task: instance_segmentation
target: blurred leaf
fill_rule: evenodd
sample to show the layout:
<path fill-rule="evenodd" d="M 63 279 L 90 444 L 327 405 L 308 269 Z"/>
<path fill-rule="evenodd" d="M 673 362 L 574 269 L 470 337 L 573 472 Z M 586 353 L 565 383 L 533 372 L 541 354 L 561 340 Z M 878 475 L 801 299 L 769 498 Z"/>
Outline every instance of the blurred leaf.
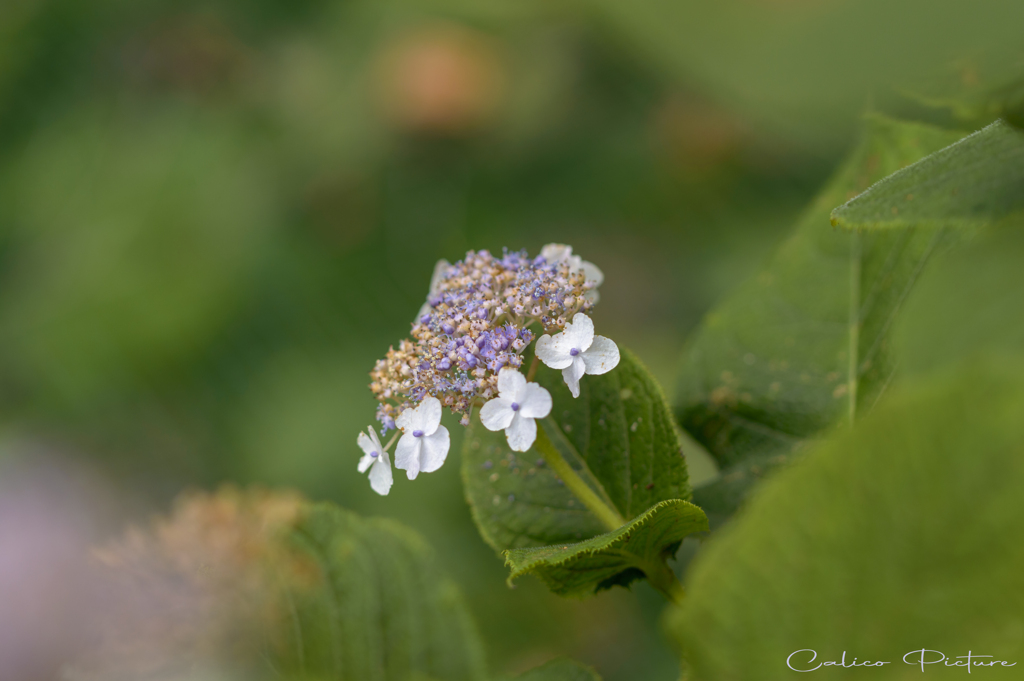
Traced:
<path fill-rule="evenodd" d="M 844 419 L 850 420 L 872 407 L 891 379 L 893 368 L 888 347 L 891 322 L 929 257 L 946 239 L 942 231 L 915 228 L 853 235 L 828 228 L 828 214 L 832 207 L 893 172 L 957 140 L 960 134 L 921 125 L 869 116 L 865 138 L 828 186 L 824 189 L 766 268 L 710 313 L 687 346 L 676 400 L 681 425 L 718 460 L 723 478 L 696 491 L 696 503 L 710 512 L 729 513 L 741 502 L 751 485 L 769 470 L 785 462 L 802 441 Z"/>
<path fill-rule="evenodd" d="M 766 484 L 728 528 L 707 543 L 689 572 L 687 602 L 668 618 L 668 629 L 681 645 L 696 679 L 778 679 L 790 653 L 808 648 L 817 652 L 816 663 L 846 657 L 892 662 L 863 672 L 863 678 L 896 679 L 916 672 L 901 661 L 906 653 L 923 648 L 940 651 L 951 658 L 972 653 L 1017 663 L 1024 652 L 1021 624 L 1024 604 L 1024 499 L 1019 492 L 1024 484 L 1024 363 L 977 364 L 892 394 L 885 405 L 850 432 L 818 448 L 803 461 Z M 931 665 L 928 674 L 963 674 L 964 670 Z"/>
<path fill-rule="evenodd" d="M 312 505 L 293 533 L 296 547 L 315 559 L 322 581 L 320 588 L 301 595 L 294 626 L 303 633 L 290 661 L 306 674 L 313 672 L 319 678 L 371 680 L 376 679 L 404 680 L 415 674 L 446 681 L 485 678 L 482 645 L 457 587 L 439 572 L 432 552 L 419 535 L 391 520 L 365 519 L 327 504 Z"/>
<path fill-rule="evenodd" d="M 536 378 L 553 396 L 552 416 L 540 422 L 539 439 L 546 436 L 580 477 L 603 501 L 628 521 L 660 501 L 690 497 L 681 442 L 660 388 L 631 352 L 622 349 L 620 365 L 605 375 L 584 377 L 579 399 L 573 399 L 559 372 L 541 366 Z M 463 448 L 463 476 L 474 519 L 485 540 L 497 550 L 574 542 L 608 532 L 608 527 L 582 504 L 542 459 L 537 444 L 526 453 L 510 451 L 503 432 L 491 433 L 475 422 L 468 429 Z"/>
<path fill-rule="evenodd" d="M 371 681 L 430 679 L 441 681 L 469 681 L 487 678 L 481 642 L 457 586 L 440 571 L 432 551 L 418 534 L 393 521 L 363 518 L 329 504 L 308 504 L 293 494 L 224 489 L 216 494 L 188 494 L 179 499 L 174 513 L 145 532 L 131 530 L 122 540 L 95 552 L 110 581 L 96 630 L 103 633 L 92 650 L 74 664 L 75 678 L 94 681 L 134 678 L 170 678 L 204 669 L 222 669 L 233 678 L 277 678 Z"/>
<path fill-rule="evenodd" d="M 673 555 L 681 542 L 687 535 L 708 530 L 707 518 L 699 508 L 685 500 L 662 501 L 620 529 L 575 544 L 513 549 L 505 552 L 506 563 L 512 570 L 508 583 L 525 574 L 535 574 L 555 593 L 562 596 L 582 597 L 615 585 L 627 585 L 635 579 L 650 576 L 668 578 L 662 571 L 669 569 L 665 561 Z"/>
<path fill-rule="evenodd" d="M 901 372 L 910 375 L 941 368 L 956 363 L 975 360 L 980 356 L 996 357 L 1024 353 L 1024 265 L 1024 222 L 1019 221 L 1002 228 L 981 233 L 966 247 L 947 254 L 925 273 L 907 306 L 896 332 L 897 346 L 903 358 Z"/>
<path fill-rule="evenodd" d="M 891 175 L 833 211 L 831 217 L 832 224 L 849 229 L 896 229 L 912 227 L 951 227 L 956 228 L 985 226 L 1024 209 L 1024 134 L 1001 121 L 997 122 Z"/>
<path fill-rule="evenodd" d="M 562 658 L 558 658 L 515 677 L 515 681 L 601 681 L 601 677 L 592 669 L 573 660 Z"/>

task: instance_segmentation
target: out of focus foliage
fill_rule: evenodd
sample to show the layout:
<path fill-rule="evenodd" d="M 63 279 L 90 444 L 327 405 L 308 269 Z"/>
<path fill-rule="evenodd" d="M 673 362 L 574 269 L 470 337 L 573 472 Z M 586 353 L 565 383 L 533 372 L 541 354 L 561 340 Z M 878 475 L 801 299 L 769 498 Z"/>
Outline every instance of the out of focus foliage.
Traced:
<path fill-rule="evenodd" d="M 799 671 L 871 661 L 871 668 L 848 669 L 855 678 L 905 678 L 910 663 L 942 678 L 993 663 L 1019 679 L 1020 623 L 1024 605 L 1018 597 L 1024 557 L 1016 538 L 1021 535 L 1018 493 L 1024 437 L 1019 417 L 1022 399 L 1022 303 L 1020 296 L 1022 217 L 1018 198 L 1024 190 L 1019 149 L 1024 134 L 1000 121 L 893 174 L 833 212 L 833 221 L 851 229 L 844 235 L 851 240 L 920 233 L 937 240 L 953 235 L 953 247 L 916 271 L 896 310 L 889 314 L 894 358 L 903 365 L 866 417 L 851 410 L 849 423 L 817 433 L 821 440 L 801 459 L 755 489 L 731 525 L 712 540 L 687 577 L 691 597 L 665 621 L 694 677 L 703 679 L 776 678 L 785 664 Z M 850 317 L 851 342 L 868 326 L 862 314 Z M 866 366 L 852 364 L 854 382 L 864 380 Z"/>
<path fill-rule="evenodd" d="M 1023 532 L 1019 490 L 1024 472 L 1020 412 L 1024 405 L 1020 364 L 1001 362 L 966 369 L 893 394 L 858 430 L 816 449 L 807 459 L 770 482 L 754 498 L 741 519 L 713 542 L 689 577 L 690 598 L 669 623 L 698 679 L 778 679 L 787 655 L 799 650 L 816 650 L 817 660 L 804 653 L 792 665 L 803 670 L 847 652 L 847 659 L 890 661 L 885 667 L 847 670 L 855 678 L 907 678 L 903 655 L 927 647 L 951 658 L 972 652 L 1015 663 L 1024 652 L 1019 634 L 1024 551 L 1014 539 Z M 928 674 L 950 679 L 965 669 L 931 664 Z M 999 669 L 1009 678 L 1021 678 L 1018 668 Z"/>
<path fill-rule="evenodd" d="M 662 646 L 655 626 L 661 601 L 643 586 L 634 600 L 619 589 L 582 604 L 561 602 L 528 578 L 510 593 L 501 564 L 476 534 L 452 463 L 414 488 L 398 483 L 388 499 L 376 498 L 356 472 L 355 434 L 373 418 L 367 372 L 388 345 L 405 336 L 437 258 L 457 258 L 469 248 L 536 248 L 551 241 L 567 242 L 606 272 L 598 323 L 640 356 L 662 384 L 671 387 L 680 346 L 707 310 L 757 268 L 848 147 L 866 103 L 956 129 L 975 130 L 1000 115 L 1019 125 L 1022 4 L 1008 0 L 860 2 L 751 0 L 619 3 L 314 0 L 216 0 L 204 3 L 163 0 L 17 0 L 0 3 L 0 476 L 37 459 L 108 480 L 102 499 L 136 515 L 163 508 L 183 489 L 232 482 L 295 486 L 310 498 L 335 501 L 361 514 L 387 514 L 425 534 L 477 617 L 495 674 L 518 674 L 563 654 L 599 668 L 605 679 L 673 678 L 677 661 Z M 62 507 L 69 495 L 42 484 L 34 498 L 7 492 L 5 517 L 31 517 L 40 531 L 4 534 L 2 553 L 53 562 L 40 533 L 75 535 L 91 503 Z M 25 569 L 37 591 L 0 587 L 11 612 L 36 612 L 7 593 L 51 593 L 47 583 L 72 584 L 64 572 Z M 715 466 L 685 440 L 690 481 L 695 488 L 715 476 Z M 54 516 L 34 512 L 38 498 L 50 500 Z M 27 617 L 19 631 L 46 631 Z M 52 637 L 37 636 L 41 656 Z"/>

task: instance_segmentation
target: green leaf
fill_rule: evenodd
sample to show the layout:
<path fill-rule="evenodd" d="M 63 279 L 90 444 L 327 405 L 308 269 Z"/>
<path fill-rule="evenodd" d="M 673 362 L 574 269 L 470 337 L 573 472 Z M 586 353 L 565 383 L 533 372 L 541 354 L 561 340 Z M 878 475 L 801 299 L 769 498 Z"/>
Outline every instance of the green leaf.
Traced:
<path fill-rule="evenodd" d="M 296 633 L 286 667 L 317 678 L 403 681 L 415 675 L 447 681 L 479 679 L 486 677 L 480 640 L 457 587 L 439 571 L 432 551 L 417 534 L 397 523 L 382 519 L 364 519 L 328 504 L 312 505 L 292 533 L 295 548 L 313 560 L 318 572 L 317 587 L 295 595 L 298 605 L 291 626 Z"/>
<path fill-rule="evenodd" d="M 866 189 L 872 183 L 960 138 L 959 133 L 869 116 L 864 140 L 813 204 L 767 267 L 708 315 L 689 344 L 684 357 L 676 406 L 681 425 L 717 459 L 723 477 L 695 492 L 695 502 L 710 512 L 731 514 L 760 476 L 789 460 L 802 443 L 840 421 L 854 419 L 874 405 L 892 377 L 894 365 L 889 350 L 891 324 L 929 257 L 944 244 L 946 232 L 914 228 L 859 234 L 836 231 L 829 226 L 830 208 Z"/>
<path fill-rule="evenodd" d="M 591 490 L 624 519 L 634 518 L 661 500 L 690 498 L 683 448 L 661 389 L 635 356 L 623 348 L 619 366 L 602 376 L 586 376 L 581 382 L 580 398 L 573 399 L 559 372 L 541 366 L 535 379 L 552 393 L 553 407 L 550 418 L 542 420 L 538 441 L 549 440 Z M 510 451 L 503 432 L 489 432 L 474 419 L 464 440 L 462 471 L 467 495 L 476 523 L 486 541 L 497 550 L 577 542 L 609 531 L 542 459 L 537 443 L 526 453 Z"/>
<path fill-rule="evenodd" d="M 832 212 L 832 224 L 852 229 L 898 229 L 917 226 L 962 228 L 984 226 L 1024 210 L 1024 133 L 1001 121 L 997 122 L 887 177 Z"/>
<path fill-rule="evenodd" d="M 328 681 L 477 681 L 486 678 L 481 642 L 457 587 L 439 568 L 433 553 L 420 536 L 395 522 L 364 518 L 329 504 L 309 504 L 295 494 L 225 488 L 214 494 L 191 493 L 180 496 L 171 515 L 96 550 L 104 603 L 91 626 L 103 635 L 70 666 L 76 679 L 178 678 L 178 670 L 218 670 L 218 678 L 258 679 L 269 678 Z"/>
<path fill-rule="evenodd" d="M 683 500 L 662 501 L 619 529 L 578 543 L 530 548 L 513 549 L 505 552 L 506 563 L 511 569 L 508 583 L 525 574 L 535 574 L 555 593 L 563 596 L 582 597 L 615 585 L 626 585 L 633 579 L 648 576 L 654 584 L 660 577 L 668 579 L 669 575 L 661 574 L 666 568 L 665 561 L 674 554 L 681 541 L 688 535 L 708 530 L 707 519 L 701 509 Z"/>
<path fill-rule="evenodd" d="M 566 658 L 558 658 L 515 677 L 515 681 L 601 681 L 601 677 L 591 668 Z"/>
<path fill-rule="evenodd" d="M 536 379 L 553 395 L 552 415 L 539 423 L 537 443 L 526 454 L 510 451 L 503 432 L 492 433 L 474 422 L 464 441 L 462 473 L 473 516 L 485 540 L 498 551 L 514 550 L 505 555 L 513 570 L 510 580 L 526 572 L 535 572 L 558 594 L 580 596 L 617 584 L 625 586 L 643 575 L 664 592 L 674 587 L 675 579 L 665 562 L 681 539 L 692 531 L 700 510 L 683 501 L 690 493 L 681 439 L 660 387 L 631 352 L 621 348 L 621 363 L 608 374 L 583 378 L 579 399 L 572 397 L 559 372 L 540 367 Z M 646 542 L 628 539 L 632 528 L 644 527 Z M 662 511 L 680 505 L 693 509 L 687 513 Z M 573 544 L 570 557 L 564 552 Z"/>
<path fill-rule="evenodd" d="M 1019 664 L 1024 654 L 1021 620 L 1024 609 L 1024 474 L 1024 364 L 1001 361 L 935 377 L 894 391 L 885 404 L 850 432 L 815 449 L 805 460 L 766 483 L 729 527 L 708 541 L 689 570 L 687 601 L 667 618 L 668 629 L 684 651 L 694 679 L 776 679 L 787 673 L 786 656 L 802 648 L 818 651 L 817 661 L 847 659 L 890 661 L 886 666 L 847 672 L 861 679 L 902 679 L 919 672 L 901 661 L 906 652 L 928 648 L 954 658 L 969 652 Z M 926 671 L 941 678 L 959 678 L 967 670 L 931 665 Z"/>
<path fill-rule="evenodd" d="M 910 298 L 895 335 L 896 346 L 903 359 L 901 373 L 910 376 L 984 358 L 1024 355 L 1024 267 L 1024 220 L 1019 223 L 981 233 L 967 246 L 947 254 L 924 275 L 914 295 Z"/>

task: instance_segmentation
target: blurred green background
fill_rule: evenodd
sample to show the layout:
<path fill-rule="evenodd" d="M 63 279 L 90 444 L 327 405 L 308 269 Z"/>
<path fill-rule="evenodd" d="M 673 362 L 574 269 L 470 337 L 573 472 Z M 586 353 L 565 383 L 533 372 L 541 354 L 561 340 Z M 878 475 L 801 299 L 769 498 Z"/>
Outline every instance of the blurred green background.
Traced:
<path fill-rule="evenodd" d="M 538 249 L 547 242 L 566 242 L 607 275 L 595 317 L 603 332 L 637 352 L 670 391 L 678 352 L 703 313 L 765 259 L 856 136 L 859 117 L 868 107 L 946 122 L 946 111 L 923 106 L 945 96 L 981 96 L 1020 64 L 1024 3 L 998 0 L 826 0 L 414 2 L 399 0 L 6 0 L 0 4 L 0 410 L 4 458 L 49 457 L 108 481 L 116 517 L 161 512 L 180 490 L 232 482 L 298 489 L 309 497 L 400 520 L 426 534 L 469 597 L 496 672 L 517 672 L 562 653 L 596 666 L 608 680 L 675 677 L 677 663 L 656 629 L 662 602 L 645 584 L 578 603 L 557 599 L 531 579 L 508 590 L 502 565 L 473 528 L 458 476 L 458 435 L 448 465 L 411 485 L 401 478 L 388 498 L 377 497 L 356 470 L 356 433 L 374 421 L 368 372 L 389 346 L 406 336 L 437 258 L 458 259 L 467 249 Z M 699 477 L 712 474 L 702 462 L 690 462 Z"/>

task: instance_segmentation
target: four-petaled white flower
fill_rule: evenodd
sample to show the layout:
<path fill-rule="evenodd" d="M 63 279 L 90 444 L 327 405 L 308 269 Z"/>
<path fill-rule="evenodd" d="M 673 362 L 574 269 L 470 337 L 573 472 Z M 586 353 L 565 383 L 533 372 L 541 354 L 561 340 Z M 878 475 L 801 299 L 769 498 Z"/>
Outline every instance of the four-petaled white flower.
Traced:
<path fill-rule="evenodd" d="M 599 299 L 597 288 L 603 283 L 604 277 L 603 272 L 594 264 L 583 260 L 579 255 L 573 255 L 571 245 L 552 243 L 543 247 L 540 254 L 546 261 L 553 264 L 568 263 L 571 273 L 583 273 L 586 280 L 594 282 L 593 288 L 587 291 L 583 296 L 593 303 L 597 303 Z"/>
<path fill-rule="evenodd" d="M 439 292 L 441 285 L 448 270 L 451 266 L 449 262 L 445 259 L 441 259 L 435 264 L 430 283 L 427 302 L 424 302 L 417 314 L 416 320 L 419 321 L 423 316 L 428 315 L 433 309 L 429 301 L 429 298 Z"/>
<path fill-rule="evenodd" d="M 498 377 L 498 388 L 499 396 L 487 402 L 480 411 L 481 423 L 490 430 L 495 431 L 504 429 L 511 450 L 523 452 L 528 451 L 536 439 L 536 427 L 535 419 L 547 417 L 552 408 L 552 399 L 548 391 L 536 383 L 528 383 L 525 377 L 517 370 L 510 368 L 501 368 Z"/>
<path fill-rule="evenodd" d="M 585 374 L 599 375 L 608 372 L 619 363 L 620 355 L 617 345 L 608 338 L 594 335 L 594 328 L 592 320 L 582 313 L 576 313 L 571 323 L 567 323 L 563 331 L 553 336 L 545 334 L 536 341 L 536 356 L 549 367 L 555 369 L 562 369 L 564 379 L 574 397 L 579 397 L 579 380 Z"/>
<path fill-rule="evenodd" d="M 381 495 L 387 495 L 393 483 L 393 479 L 390 459 L 373 428 L 369 426 L 368 430 L 369 436 L 361 431 L 357 438 L 357 444 L 365 452 L 358 464 L 358 472 L 363 473 L 370 469 L 369 478 L 372 489 Z"/>
<path fill-rule="evenodd" d="M 395 449 L 395 467 L 406 471 L 409 480 L 415 479 L 420 472 L 428 473 L 438 470 L 445 461 L 450 445 L 450 438 L 448 430 L 440 424 L 442 409 L 440 401 L 435 397 L 427 396 L 418 407 L 404 410 L 396 421 L 396 426 L 404 432 Z"/>

